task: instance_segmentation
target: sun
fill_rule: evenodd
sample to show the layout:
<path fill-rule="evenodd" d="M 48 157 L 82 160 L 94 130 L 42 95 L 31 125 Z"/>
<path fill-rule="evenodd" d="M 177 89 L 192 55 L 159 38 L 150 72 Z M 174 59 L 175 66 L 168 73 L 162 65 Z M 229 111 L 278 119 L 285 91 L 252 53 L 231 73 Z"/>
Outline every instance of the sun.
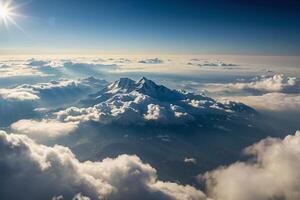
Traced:
<path fill-rule="evenodd" d="M 16 18 L 19 18 L 23 16 L 23 15 L 18 14 L 17 9 L 18 7 L 19 9 L 22 5 L 23 4 L 17 5 L 13 5 L 12 0 L 0 0 L 0 30 L 1 29 L 3 28 L 2 24 L 8 31 L 9 26 L 11 25 L 17 28 L 23 32 L 24 32 L 22 28 L 20 27 L 16 21 Z"/>
<path fill-rule="evenodd" d="M 2 5 L 0 2 L 0 16 L 2 19 L 6 19 L 6 18 L 10 17 L 10 7 L 9 9 L 8 5 Z"/>

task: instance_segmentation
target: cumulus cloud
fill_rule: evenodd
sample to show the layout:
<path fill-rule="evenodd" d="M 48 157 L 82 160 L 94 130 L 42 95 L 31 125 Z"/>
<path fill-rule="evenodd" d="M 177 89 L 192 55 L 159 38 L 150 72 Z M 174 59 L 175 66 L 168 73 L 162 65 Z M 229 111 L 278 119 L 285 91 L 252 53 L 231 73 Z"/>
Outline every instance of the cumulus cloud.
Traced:
<path fill-rule="evenodd" d="M 36 113 L 35 113 L 34 109 L 36 106 L 36 102 L 32 100 L 28 100 L 28 96 L 17 96 L 13 98 L 10 95 L 10 99 L 4 99 L 1 94 L 0 97 L 0 125 L 3 126 L 9 126 L 11 123 L 21 119 L 35 117 Z M 26 97 L 27 100 L 23 99 Z M 18 100 L 21 98 L 23 100 Z"/>
<path fill-rule="evenodd" d="M 75 80 L 64 79 L 60 79 L 56 81 L 45 82 L 33 84 L 24 84 L 17 86 L 6 88 L 0 88 L 0 114 L 1 118 L 0 125 L 7 125 L 20 119 L 28 118 L 32 118 L 36 116 L 39 111 L 34 108 L 41 107 L 49 107 L 54 108 L 57 106 L 62 107 L 78 101 L 81 98 L 85 97 L 87 94 L 92 93 L 104 87 L 107 83 L 106 81 L 93 78 L 93 77 L 83 79 Z"/>
<path fill-rule="evenodd" d="M 300 81 L 295 77 L 289 77 L 282 74 L 277 74 L 271 77 L 263 76 L 253 78 L 250 82 L 243 82 L 224 84 L 212 84 L 212 86 L 216 87 L 220 87 L 221 89 L 238 90 L 249 90 L 265 92 L 275 92 L 294 93 L 298 93 L 300 90 Z"/>
<path fill-rule="evenodd" d="M 138 63 L 145 64 L 159 64 L 163 63 L 163 60 L 162 60 L 158 58 L 152 58 L 154 59 L 149 59 L 139 60 Z"/>
<path fill-rule="evenodd" d="M 30 59 L 26 62 L 28 62 L 27 65 L 33 66 L 37 66 L 41 67 L 49 64 L 51 62 L 49 61 L 41 60 L 37 60 L 33 58 L 31 59 Z"/>
<path fill-rule="evenodd" d="M 90 198 L 82 195 L 83 194 L 79 193 L 75 195 L 72 200 L 90 200 Z"/>
<path fill-rule="evenodd" d="M 1 170 L 0 179 L 0 199 L 60 199 L 64 198 L 69 199 L 138 199 L 142 198 L 146 199 L 195 200 L 203 200 L 207 198 L 202 192 L 191 186 L 170 182 L 164 182 L 157 179 L 156 170 L 148 164 L 143 163 L 137 156 L 121 155 L 115 158 L 107 158 L 101 161 L 90 161 L 80 162 L 68 148 L 62 146 L 56 145 L 52 147 L 38 144 L 26 136 L 22 135 L 8 134 L 2 131 L 0 133 L 0 162 Z"/>
<path fill-rule="evenodd" d="M 197 162 L 198 161 L 194 158 L 184 158 L 184 162 L 187 163 L 196 164 Z"/>
<path fill-rule="evenodd" d="M 73 77 L 92 76 L 102 75 L 103 73 L 113 71 L 119 67 L 116 63 L 126 63 L 130 60 L 121 58 L 117 60 L 113 63 L 107 62 L 103 59 L 97 58 L 80 57 L 78 58 L 74 57 L 70 57 L 70 59 L 46 58 L 38 59 L 34 58 L 26 60 L 25 65 L 29 68 L 34 69 L 46 74 L 56 76 L 69 76 Z"/>
<path fill-rule="evenodd" d="M 205 173 L 205 174 L 199 178 L 205 181 L 209 195 L 218 200 L 255 200 L 259 199 L 263 200 L 278 199 L 295 200 L 300 199 L 300 174 L 299 170 L 300 164 L 300 133 L 299 131 L 294 135 L 287 136 L 283 139 L 267 138 L 245 149 L 245 153 L 253 158 L 246 162 L 237 162 L 228 166 L 221 167 L 213 171 Z"/>
<path fill-rule="evenodd" d="M 7 100 L 16 100 L 23 101 L 34 100 L 38 100 L 39 98 L 40 97 L 36 95 L 36 92 L 29 88 L 13 88 L 11 89 L 0 89 L 0 97 Z"/>
<path fill-rule="evenodd" d="M 280 111 L 300 111 L 300 95 L 296 94 L 276 93 L 269 93 L 259 96 L 231 97 L 246 104 L 261 110 Z"/>
<path fill-rule="evenodd" d="M 16 122 L 11 125 L 12 130 L 20 134 L 24 134 L 29 136 L 35 139 L 54 138 L 61 136 L 67 135 L 72 132 L 77 128 L 77 123 L 69 122 L 64 123 L 56 120 L 43 120 L 39 121 L 35 120 L 28 120 L 24 119 Z"/>
<path fill-rule="evenodd" d="M 189 65 L 204 67 L 234 67 L 239 66 L 238 64 L 228 63 L 225 62 L 221 60 L 211 61 L 213 62 L 203 59 L 191 59 L 190 62 L 186 63 Z"/>
<path fill-rule="evenodd" d="M 90 200 L 90 198 L 82 195 L 83 194 L 79 193 L 75 195 L 72 199 L 73 200 Z M 64 197 L 61 195 L 53 197 L 52 196 L 52 200 L 64 200 Z"/>
<path fill-rule="evenodd" d="M 27 60 L 26 66 L 30 67 L 50 76 L 54 76 L 61 77 L 64 73 L 63 64 L 64 66 L 64 61 L 59 59 L 37 59 L 34 58 Z"/>
<path fill-rule="evenodd" d="M 131 63 L 133 62 L 129 59 L 125 58 L 120 58 L 116 59 L 111 59 L 116 63 L 127 64 L 125 63 L 129 64 L 127 63 Z"/>
<path fill-rule="evenodd" d="M 75 80 L 61 79 L 57 81 L 52 81 L 44 83 L 40 83 L 29 85 L 30 84 L 25 84 L 17 86 L 18 87 L 10 88 L 0 89 L 0 97 L 7 100 L 17 100 L 21 101 L 30 100 L 39 100 L 39 99 L 51 101 L 62 99 L 62 98 L 66 100 L 71 97 L 77 97 L 88 93 L 97 90 L 107 84 L 106 81 L 93 78 L 93 77 L 83 79 Z"/>
<path fill-rule="evenodd" d="M 12 62 L 7 62 L 4 64 L 0 64 L 0 78 L 4 78 L 23 77 L 30 77 L 34 76 L 43 77 L 48 76 L 37 69 L 30 67 L 24 64 L 24 62 L 18 62 L 16 63 Z"/>

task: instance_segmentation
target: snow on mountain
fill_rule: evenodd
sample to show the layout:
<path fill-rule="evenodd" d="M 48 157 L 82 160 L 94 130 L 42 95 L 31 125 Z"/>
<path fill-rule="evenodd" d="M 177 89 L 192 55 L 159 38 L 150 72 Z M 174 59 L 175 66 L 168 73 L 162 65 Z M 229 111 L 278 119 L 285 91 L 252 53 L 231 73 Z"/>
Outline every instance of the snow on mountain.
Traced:
<path fill-rule="evenodd" d="M 197 122 L 199 119 L 212 120 L 214 116 L 218 116 L 226 120 L 237 115 L 250 116 L 256 113 L 253 109 L 241 103 L 229 101 L 219 102 L 202 94 L 187 93 L 183 91 L 173 90 L 161 85 L 158 85 L 154 82 L 144 77 L 137 82 L 128 78 L 122 78 L 112 83 L 95 94 L 89 96 L 89 98 L 81 102 L 82 107 L 73 107 L 62 110 L 55 113 L 58 119 L 64 121 L 95 121 L 106 124 L 114 122 L 122 124 L 144 124 L 148 122 L 158 122 L 164 124 L 185 124 L 191 122 Z"/>

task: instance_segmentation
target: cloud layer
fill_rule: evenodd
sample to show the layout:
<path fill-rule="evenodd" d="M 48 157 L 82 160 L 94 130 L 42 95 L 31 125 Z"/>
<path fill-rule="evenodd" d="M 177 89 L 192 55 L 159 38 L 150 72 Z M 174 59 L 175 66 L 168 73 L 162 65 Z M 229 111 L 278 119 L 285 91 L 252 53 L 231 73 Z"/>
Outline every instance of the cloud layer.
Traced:
<path fill-rule="evenodd" d="M 162 60 L 158 58 L 155 58 L 151 59 L 146 59 L 138 61 L 138 63 L 145 64 L 159 64 L 163 63 L 163 60 Z"/>
<path fill-rule="evenodd" d="M 32 138 L 36 139 L 51 138 L 55 138 L 61 136 L 67 135 L 72 132 L 77 128 L 77 123 L 70 122 L 64 123 L 59 121 L 53 120 L 43 120 L 39 121 L 33 120 L 27 120 L 23 119 L 12 124 L 11 127 L 13 131 L 18 133 L 20 134 L 24 134 L 29 136 Z"/>
<path fill-rule="evenodd" d="M 300 112 L 300 95 L 296 94 L 291 94 L 281 93 L 273 92 L 275 93 L 270 93 L 264 94 L 260 96 L 256 96 L 236 97 L 232 97 L 239 101 L 243 102 L 249 105 L 258 109 L 265 110 L 275 111 Z"/>
<path fill-rule="evenodd" d="M 143 196 L 144 199 L 185 200 L 202 200 L 206 199 L 205 195 L 200 191 L 191 186 L 186 186 L 170 182 L 164 182 L 157 179 L 156 170 L 149 165 L 142 162 L 137 156 L 121 155 L 116 158 L 107 158 L 102 161 L 92 162 L 93 161 L 80 162 L 68 148 L 57 145 L 50 147 L 38 144 L 26 136 L 4 133 L 6 132 L 0 131 L 0 165 L 1 167 L 0 182 L 5 184 L 0 186 L 0 195 L 1 199 L 40 199 L 63 198 L 70 199 L 77 196 L 77 199 L 85 199 L 82 197 L 93 199 L 139 199 Z"/>
<path fill-rule="evenodd" d="M 62 98 L 67 99 L 65 98 L 76 97 L 81 96 L 90 92 L 92 92 L 102 87 L 107 84 L 106 81 L 93 78 L 93 77 L 83 79 L 75 80 L 61 79 L 57 81 L 53 81 L 44 83 L 31 84 L 24 84 L 16 87 L 10 88 L 0 89 L 0 97 L 7 100 L 17 100 L 21 101 L 32 100 L 37 100 L 41 99 L 46 101 L 50 101 L 56 100 Z"/>
<path fill-rule="evenodd" d="M 227 68 L 240 66 L 238 64 L 228 63 L 225 62 L 221 60 L 211 61 L 209 61 L 205 59 L 191 59 L 187 64 L 189 65 L 203 67 L 225 67 Z"/>
<path fill-rule="evenodd" d="M 254 157 L 247 162 L 237 162 L 231 165 L 217 169 L 213 171 L 205 173 L 200 179 L 205 180 L 209 195 L 218 200 L 258 200 L 256 199 L 265 200 L 276 199 L 295 200 L 300 199 L 300 174 L 299 170 L 300 164 L 300 133 L 299 131 L 294 135 L 287 136 L 283 139 L 267 138 L 245 149 L 245 153 L 250 156 Z"/>
<path fill-rule="evenodd" d="M 296 93 L 300 92 L 300 81 L 296 77 L 292 77 L 286 76 L 282 74 L 276 74 L 273 76 L 262 76 L 253 78 L 250 82 L 241 82 L 225 84 L 213 84 L 214 87 L 220 87 L 221 89 L 238 90 L 250 90 L 262 92 L 277 92 L 292 93 Z"/>

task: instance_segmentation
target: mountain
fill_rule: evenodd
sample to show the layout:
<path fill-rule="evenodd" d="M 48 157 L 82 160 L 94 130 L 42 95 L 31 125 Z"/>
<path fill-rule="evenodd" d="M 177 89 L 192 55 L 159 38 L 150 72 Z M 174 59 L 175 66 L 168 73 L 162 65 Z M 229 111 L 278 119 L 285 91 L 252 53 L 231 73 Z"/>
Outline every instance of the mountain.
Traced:
<path fill-rule="evenodd" d="M 95 121 L 106 124 L 113 122 L 124 124 L 142 124 L 154 122 L 164 124 L 179 124 L 194 123 L 199 124 L 208 123 L 214 120 L 224 121 L 228 120 L 239 121 L 243 119 L 249 118 L 256 114 L 256 111 L 247 105 L 238 102 L 228 101 L 219 101 L 201 94 L 197 94 L 176 90 L 172 90 L 162 85 L 159 85 L 154 82 L 144 77 L 137 81 L 127 78 L 122 78 L 108 85 L 96 93 L 91 95 L 80 103 L 80 108 L 74 107 L 59 112 L 58 117 L 63 120 Z"/>
<path fill-rule="evenodd" d="M 139 80 L 140 81 L 135 81 L 131 79 L 127 78 L 121 78 L 118 80 L 110 84 L 105 88 L 101 90 L 97 93 L 93 95 L 91 95 L 91 97 L 98 98 L 103 95 L 108 94 L 115 94 L 124 93 L 122 94 L 133 92 L 133 91 L 138 92 L 142 94 L 147 95 L 153 98 L 164 99 L 172 99 L 176 98 L 177 99 L 183 96 L 182 95 L 182 94 L 175 90 L 172 90 L 162 85 L 158 85 L 154 82 L 144 77 Z"/>
<path fill-rule="evenodd" d="M 241 149 L 265 135 L 265 133 L 254 120 L 261 121 L 257 112 L 249 106 L 238 102 L 228 101 L 218 101 L 205 95 L 170 89 L 145 78 L 135 81 L 128 78 L 121 78 L 105 87 L 81 102 L 80 107 L 71 107 L 54 113 L 56 119 L 66 122 L 72 122 L 80 124 L 78 134 L 73 134 L 69 144 L 74 152 L 82 156 L 81 159 L 99 158 L 103 159 L 108 156 L 115 157 L 121 153 L 134 154 L 138 155 L 152 163 L 162 172 L 159 176 L 163 176 L 167 181 L 171 176 L 179 180 L 191 181 L 191 177 L 195 177 L 195 172 L 203 172 L 209 168 L 216 167 L 225 162 L 231 163 L 239 158 Z M 187 157 L 197 159 L 197 164 L 188 164 L 183 161 Z"/>

